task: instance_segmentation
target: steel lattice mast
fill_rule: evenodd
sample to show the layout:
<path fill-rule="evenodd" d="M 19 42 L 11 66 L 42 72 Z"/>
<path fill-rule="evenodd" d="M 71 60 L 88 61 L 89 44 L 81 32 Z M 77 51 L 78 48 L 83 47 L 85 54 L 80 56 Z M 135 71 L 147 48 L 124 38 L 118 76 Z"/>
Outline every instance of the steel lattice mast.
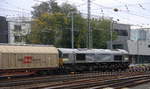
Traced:
<path fill-rule="evenodd" d="M 87 46 L 88 48 L 92 48 L 93 46 L 92 34 L 91 25 L 91 20 L 90 22 L 91 18 L 91 1 L 89 0 L 87 1 L 88 3 L 87 7 L 88 11 L 88 19 L 87 17 L 88 23 L 88 29 L 87 42 Z"/>

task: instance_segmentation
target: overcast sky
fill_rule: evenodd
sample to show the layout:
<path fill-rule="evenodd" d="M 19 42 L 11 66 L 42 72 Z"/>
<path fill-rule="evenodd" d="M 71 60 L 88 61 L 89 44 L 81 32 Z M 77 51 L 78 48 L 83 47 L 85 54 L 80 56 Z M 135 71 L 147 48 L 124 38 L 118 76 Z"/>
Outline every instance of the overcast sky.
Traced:
<path fill-rule="evenodd" d="M 91 13 L 92 17 L 99 17 L 103 16 L 108 17 L 112 17 L 113 19 L 113 20 L 117 21 L 118 18 L 120 23 L 132 24 L 137 25 L 135 24 L 144 25 L 149 25 L 150 23 L 150 1 L 148 0 L 91 0 Z M 32 10 L 32 6 L 36 4 L 37 4 L 41 3 L 36 1 L 38 0 L 0 0 L 0 15 L 3 16 L 31 16 L 30 11 Z M 58 0 L 56 1 L 60 4 L 66 2 L 75 5 L 82 13 L 86 15 L 87 13 L 87 0 Z M 118 12 L 114 12 L 113 9 L 114 8 L 118 8 L 119 10 Z M 39 0 L 42 1 L 47 1 L 45 0 Z"/>

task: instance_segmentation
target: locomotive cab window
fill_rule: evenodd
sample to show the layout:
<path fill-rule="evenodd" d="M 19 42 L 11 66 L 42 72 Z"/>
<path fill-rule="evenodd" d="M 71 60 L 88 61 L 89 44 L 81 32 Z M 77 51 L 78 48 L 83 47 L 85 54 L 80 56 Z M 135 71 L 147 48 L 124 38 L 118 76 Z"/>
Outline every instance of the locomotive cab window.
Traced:
<path fill-rule="evenodd" d="M 86 54 L 76 54 L 76 60 L 81 61 L 82 61 L 86 60 L 85 55 Z"/>
<path fill-rule="evenodd" d="M 68 58 L 69 56 L 69 54 L 63 54 L 63 58 Z"/>
<path fill-rule="evenodd" d="M 122 59 L 122 55 L 115 55 L 114 58 L 114 60 L 119 61 L 123 60 Z"/>

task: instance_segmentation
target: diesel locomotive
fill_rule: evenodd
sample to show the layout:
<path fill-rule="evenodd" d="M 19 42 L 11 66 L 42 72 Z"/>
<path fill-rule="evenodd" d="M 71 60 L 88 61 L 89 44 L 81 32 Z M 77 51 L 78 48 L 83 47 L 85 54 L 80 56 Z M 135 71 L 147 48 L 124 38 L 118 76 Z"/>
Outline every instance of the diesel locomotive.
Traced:
<path fill-rule="evenodd" d="M 63 66 L 64 70 L 71 71 L 76 71 L 80 72 L 87 71 L 119 71 L 128 69 L 129 64 L 128 53 L 127 51 L 120 49 L 115 50 L 105 49 L 72 49 L 62 48 L 57 49 L 59 50 L 59 58 L 63 60 Z"/>

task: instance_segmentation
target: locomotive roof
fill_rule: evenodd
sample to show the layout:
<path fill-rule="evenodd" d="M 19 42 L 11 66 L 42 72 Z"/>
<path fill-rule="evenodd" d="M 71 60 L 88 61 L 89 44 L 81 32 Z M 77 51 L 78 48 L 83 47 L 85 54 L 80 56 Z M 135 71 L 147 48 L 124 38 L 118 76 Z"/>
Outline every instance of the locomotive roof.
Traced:
<path fill-rule="evenodd" d="M 92 53 L 97 54 L 95 53 L 100 54 L 127 54 L 129 53 L 125 50 L 121 49 L 112 50 L 108 49 L 75 49 L 63 48 L 59 48 L 58 50 L 65 54 L 66 52 L 66 54 L 73 53 L 87 53 L 91 54 L 89 53 L 94 54 Z"/>
<path fill-rule="evenodd" d="M 45 53 L 51 54 L 49 53 L 53 54 L 58 53 L 57 48 L 50 46 L 37 46 L 33 45 L 35 46 L 27 45 L 25 46 L 21 45 L 23 46 L 17 45 L 0 45 L 0 53 L 40 53 L 38 54 L 42 53 L 40 54 Z"/>

